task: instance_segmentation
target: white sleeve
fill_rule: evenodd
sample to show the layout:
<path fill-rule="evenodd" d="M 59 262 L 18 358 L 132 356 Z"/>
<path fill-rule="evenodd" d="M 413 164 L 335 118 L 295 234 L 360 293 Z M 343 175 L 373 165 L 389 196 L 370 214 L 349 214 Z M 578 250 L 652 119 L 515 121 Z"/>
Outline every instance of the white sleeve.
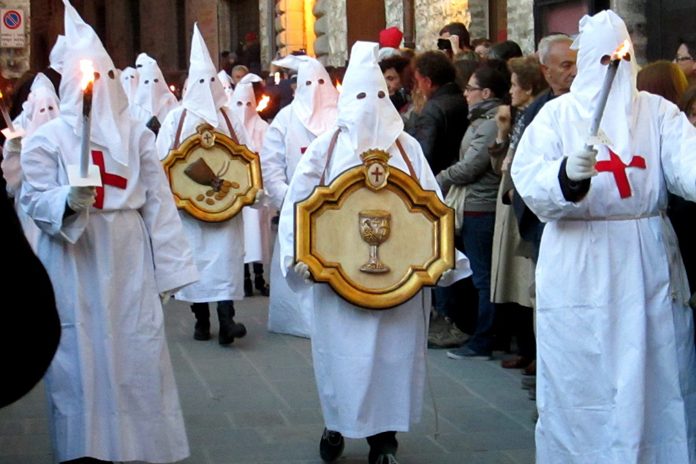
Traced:
<path fill-rule="evenodd" d="M 177 128 L 182 110 L 176 108 L 167 115 L 161 125 L 156 141 L 156 150 L 159 160 L 163 160 L 166 158 L 173 146 Z"/>
<path fill-rule="evenodd" d="M 289 182 L 286 176 L 287 160 L 285 141 L 287 126 L 287 118 L 282 117 L 280 113 L 266 131 L 260 155 L 262 168 L 262 174 L 264 182 L 264 188 L 268 192 L 272 206 L 277 209 L 281 209 L 288 187 Z"/>
<path fill-rule="evenodd" d="M 666 100 L 662 100 L 658 113 L 661 120 L 660 128 L 661 142 L 661 162 L 667 187 L 669 191 L 681 197 L 691 201 L 696 201 L 696 129 L 676 106 Z"/>

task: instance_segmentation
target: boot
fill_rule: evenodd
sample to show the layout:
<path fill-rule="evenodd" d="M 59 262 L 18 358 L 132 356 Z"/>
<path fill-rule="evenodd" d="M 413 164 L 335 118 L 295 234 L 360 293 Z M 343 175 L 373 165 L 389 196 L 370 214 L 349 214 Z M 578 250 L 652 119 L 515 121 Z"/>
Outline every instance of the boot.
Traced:
<path fill-rule="evenodd" d="M 245 297 L 249 297 L 253 296 L 253 288 L 251 278 L 251 276 L 248 263 L 244 263 L 244 295 Z"/>
<path fill-rule="evenodd" d="M 253 268 L 255 276 L 254 282 L 254 286 L 259 292 L 263 296 L 268 297 L 270 293 L 269 288 L 264 279 L 263 275 L 264 271 L 263 268 L 263 264 L 259 262 L 253 263 Z"/>
<path fill-rule="evenodd" d="M 196 318 L 196 323 L 194 329 L 194 339 L 203 341 L 211 339 L 210 328 L 210 313 L 208 303 L 195 303 L 190 306 Z"/>
<path fill-rule="evenodd" d="M 217 310 L 220 328 L 218 342 L 222 345 L 232 344 L 235 338 L 241 338 L 245 336 L 247 332 L 246 327 L 240 323 L 235 323 L 234 319 L 235 311 L 234 306 L 232 301 L 222 301 L 218 303 Z"/>

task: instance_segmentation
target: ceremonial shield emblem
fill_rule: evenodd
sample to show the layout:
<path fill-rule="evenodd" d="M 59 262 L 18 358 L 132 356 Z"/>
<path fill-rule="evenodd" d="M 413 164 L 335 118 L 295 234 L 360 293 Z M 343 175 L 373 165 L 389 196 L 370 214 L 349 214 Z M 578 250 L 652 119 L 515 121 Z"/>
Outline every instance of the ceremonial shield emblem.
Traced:
<path fill-rule="evenodd" d="M 254 203 L 257 192 L 263 188 L 259 156 L 244 146 L 236 143 L 226 135 L 215 131 L 209 124 L 203 124 L 197 127 L 197 133 L 184 140 L 180 147 L 171 151 L 164 161 L 164 167 L 178 208 L 183 209 L 195 218 L 207 222 L 220 222 L 230 219 L 239 213 L 243 207 Z"/>
<path fill-rule="evenodd" d="M 388 166 L 389 153 L 377 150 L 370 150 L 362 155 L 363 164 L 348 170 L 335 179 L 329 186 L 317 186 L 309 197 L 295 204 L 295 259 L 307 264 L 315 281 L 328 283 L 341 297 L 358 306 L 371 309 L 388 309 L 409 300 L 425 285 L 434 285 L 445 271 L 454 267 L 454 213 L 438 197 L 435 192 L 423 190 L 415 179 L 397 168 Z"/>

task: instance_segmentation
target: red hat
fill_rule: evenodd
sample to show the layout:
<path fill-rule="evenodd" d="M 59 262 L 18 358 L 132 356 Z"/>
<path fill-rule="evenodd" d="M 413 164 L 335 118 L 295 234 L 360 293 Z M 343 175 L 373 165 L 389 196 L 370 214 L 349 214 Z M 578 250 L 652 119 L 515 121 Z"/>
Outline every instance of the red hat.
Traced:
<path fill-rule="evenodd" d="M 403 37 L 403 33 L 396 27 L 393 26 L 386 29 L 380 31 L 379 36 L 379 43 L 380 47 L 384 47 L 399 48 Z"/>
<path fill-rule="evenodd" d="M 249 42 L 256 41 L 257 39 L 257 35 L 256 33 L 252 31 L 253 32 L 247 32 L 244 37 L 245 39 L 245 41 Z"/>

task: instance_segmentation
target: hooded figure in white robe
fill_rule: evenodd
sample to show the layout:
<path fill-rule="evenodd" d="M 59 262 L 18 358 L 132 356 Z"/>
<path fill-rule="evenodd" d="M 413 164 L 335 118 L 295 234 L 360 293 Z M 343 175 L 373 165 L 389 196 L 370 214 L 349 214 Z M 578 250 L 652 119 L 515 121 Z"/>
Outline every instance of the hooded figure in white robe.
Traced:
<path fill-rule="evenodd" d="M 176 299 L 193 303 L 192 308 L 197 320 L 194 338 L 201 340 L 210 339 L 209 302 L 218 302 L 218 317 L 220 321 L 219 343 L 224 344 L 232 343 L 234 339 L 246 335 L 246 330 L 243 325 L 234 323 L 233 318 L 235 312 L 233 302 L 243 300 L 244 229 L 242 215 L 238 215 L 226 221 L 215 223 L 204 222 L 193 217 L 184 211 L 179 211 L 186 236 L 193 249 L 201 280 L 175 294 Z M 229 136 L 240 144 L 248 145 L 248 138 L 243 125 L 226 106 L 227 98 L 204 40 L 195 23 L 192 40 L 187 88 L 180 106 L 169 113 L 163 123 L 157 138 L 157 146 L 160 159 L 164 159 L 171 150 L 179 146 L 186 138 L 196 133 L 196 129 L 200 124 L 208 123 L 217 131 Z"/>
<path fill-rule="evenodd" d="M 136 60 L 136 68 L 138 72 L 138 82 L 133 101 L 130 107 L 131 114 L 136 119 L 152 129 L 160 127 L 169 112 L 178 106 L 179 104 L 176 98 L 169 88 L 159 67 L 156 61 L 145 53 L 141 53 Z"/>
<path fill-rule="evenodd" d="M 119 77 L 129 105 L 133 105 L 135 101 L 135 97 L 138 86 L 139 78 L 138 69 L 131 67 L 127 67 L 122 70 Z"/>
<path fill-rule="evenodd" d="M 228 100 L 228 105 L 231 106 L 232 104 L 232 95 L 234 91 L 234 88 L 232 84 L 232 80 L 229 74 L 224 70 L 220 70 L 217 75 L 219 79 L 223 86 L 226 95 Z"/>
<path fill-rule="evenodd" d="M 262 79 L 254 74 L 247 74 L 237 85 L 232 93 L 229 106 L 232 112 L 242 121 L 249 139 L 248 147 L 253 151 L 258 153 L 263 143 L 264 136 L 269 125 L 256 112 L 257 104 L 253 85 L 255 75 L 259 81 Z M 261 206 L 256 208 L 246 208 L 242 210 L 244 222 L 245 263 L 266 263 L 270 261 L 271 249 L 270 241 L 271 219 L 269 208 Z M 262 275 L 257 275 L 257 279 L 264 280 Z"/>
<path fill-rule="evenodd" d="M 34 79 L 27 99 L 22 106 L 22 111 L 13 122 L 15 126 L 22 128 L 25 132 L 23 138 L 16 138 L 6 141 L 3 147 L 3 159 L 1 163 L 3 174 L 7 182 L 7 190 L 9 195 L 15 198 L 16 211 L 26 237 L 32 248 L 35 252 L 39 234 L 39 230 L 32 220 L 19 205 L 18 199 L 21 186 L 22 174 L 20 159 L 20 154 L 23 141 L 30 136 L 41 126 L 59 115 L 59 100 L 52 82 L 42 73 L 38 73 Z"/>
<path fill-rule="evenodd" d="M 62 327 L 61 343 L 45 378 L 55 459 L 61 462 L 87 457 L 108 461 L 174 462 L 188 457 L 189 448 L 165 336 L 160 294 L 177 289 L 198 279 L 191 251 L 181 238 L 182 227 L 163 171 L 156 154 L 153 133 L 129 118 L 125 94 L 117 78 L 115 67 L 93 29 L 82 20 L 69 1 L 65 0 L 66 52 L 60 90 L 60 116 L 43 125 L 24 141 L 21 160 L 24 177 L 20 202 L 41 230 L 37 253 L 51 278 Z M 90 187 L 70 187 L 66 167 L 80 164 L 82 98 L 80 60 L 90 59 L 98 75 L 94 83 L 90 151 L 93 163 L 99 167 L 103 186 L 92 192 Z M 89 203 L 73 201 L 85 189 L 92 194 Z"/>
<path fill-rule="evenodd" d="M 599 462 L 609 464 L 646 463 L 696 463 L 696 362 L 688 287 L 675 235 L 665 214 L 668 190 L 693 202 L 696 198 L 696 130 L 674 104 L 656 95 L 636 91 L 636 66 L 630 46 L 631 61 L 620 61 L 600 126 L 606 140 L 595 144 L 596 158 L 584 148 L 606 70 L 603 59 L 630 37 L 622 20 L 610 10 L 580 20 L 580 33 L 575 45 L 578 49 L 577 74 L 569 93 L 546 104 L 523 134 L 512 165 L 512 176 L 516 189 L 536 215 L 546 222 L 536 270 L 537 392 L 536 462 L 542 464 Z M 589 161 L 586 175 L 576 176 L 577 159 Z"/>
<path fill-rule="evenodd" d="M 334 292 L 328 284 L 313 284 L 313 328 L 311 340 L 314 370 L 326 428 L 351 438 L 371 437 L 386 432 L 391 433 L 393 452 L 396 446 L 394 432 L 407 432 L 412 424 L 420 420 L 424 387 L 429 313 L 429 291 L 422 290 L 410 300 L 389 310 L 370 311 L 349 303 Z M 292 287 L 305 283 L 292 269 L 294 262 L 294 205 L 308 196 L 318 184 L 323 172 L 326 186 L 346 170 L 362 164 L 360 154 L 369 149 L 384 150 L 390 154 L 389 165 L 409 173 L 404 154 L 408 157 L 422 188 L 440 193 L 438 184 L 417 141 L 403 130 L 403 121 L 389 100 L 387 87 L 377 62 L 378 43 L 359 42 L 353 46 L 338 105 L 337 124 L 314 141 L 300 160 L 285 197 L 279 225 L 281 264 Z M 441 279 L 441 285 L 471 275 L 468 261 L 464 255 L 457 253 L 457 268 Z M 339 132 L 331 160 L 327 167 L 329 145 L 336 131 Z M 370 456 L 370 463 L 380 452 L 373 447 Z M 403 156 L 397 146 L 397 139 L 405 150 Z"/>
<path fill-rule="evenodd" d="M 283 203 L 287 189 L 298 163 L 313 140 L 334 126 L 336 118 L 336 109 L 338 94 L 325 68 L 316 60 L 307 56 L 295 56 L 291 55 L 274 63 L 280 66 L 298 70 L 297 88 L 293 102 L 284 108 L 276 115 L 267 131 L 261 151 L 261 160 L 265 188 L 269 195 L 269 199 L 273 208 L 280 209 Z M 311 288 L 294 291 L 289 288 L 281 272 L 279 258 L 279 244 L 276 239 L 271 264 L 271 288 L 269 306 L 268 331 L 304 337 L 309 337 L 311 333 L 312 298 Z"/>

